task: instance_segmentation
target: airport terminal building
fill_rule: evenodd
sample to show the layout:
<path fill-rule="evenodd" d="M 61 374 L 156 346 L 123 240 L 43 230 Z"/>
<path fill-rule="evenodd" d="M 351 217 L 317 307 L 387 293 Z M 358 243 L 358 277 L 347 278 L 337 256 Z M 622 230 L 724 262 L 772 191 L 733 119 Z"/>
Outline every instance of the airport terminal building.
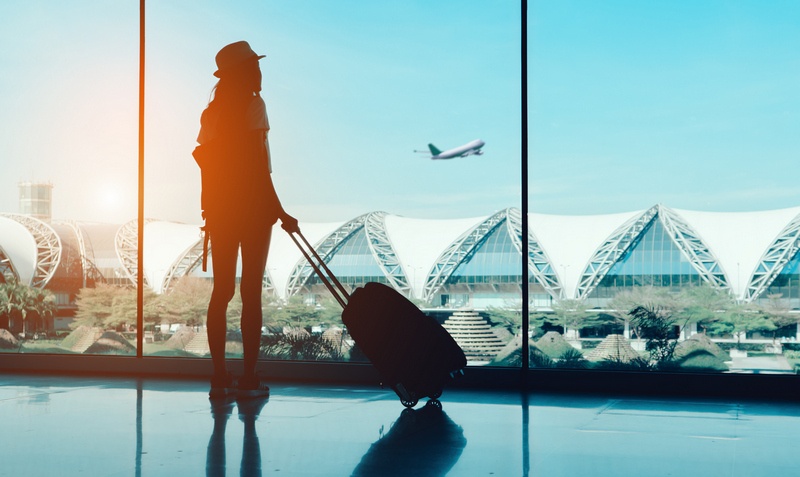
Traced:
<path fill-rule="evenodd" d="M 620 290 L 647 285 L 675 290 L 706 283 L 729 292 L 741 302 L 753 302 L 779 293 L 795 309 L 800 308 L 800 207 L 754 212 L 728 213 L 681 210 L 658 204 L 646 210 L 606 215 L 572 216 L 531 213 L 529 217 L 528 254 L 529 292 L 532 306 L 542 311 L 561 298 L 583 300 L 589 308 L 602 308 Z M 432 308 L 455 308 L 518 307 L 520 298 L 522 243 L 522 219 L 518 208 L 507 208 L 487 216 L 458 219 L 415 219 L 382 212 L 369 212 L 344 222 L 299 224 L 303 232 L 341 281 L 352 288 L 373 280 L 385 283 Z M 0 277 L 55 292 L 61 315 L 69 317 L 78 289 L 102 282 L 125 286 L 137 283 L 137 224 L 135 220 L 119 225 L 54 221 L 23 214 L 0 214 Z M 198 225 L 147 219 L 144 225 L 144 284 L 157 293 L 167 293 L 176 280 L 184 276 L 210 277 L 213 249 L 209 249 L 209 272 L 202 272 L 203 241 Z M 282 299 L 300 294 L 312 302 L 327 293 L 286 233 L 277 224 L 273 232 L 264 288 Z"/>

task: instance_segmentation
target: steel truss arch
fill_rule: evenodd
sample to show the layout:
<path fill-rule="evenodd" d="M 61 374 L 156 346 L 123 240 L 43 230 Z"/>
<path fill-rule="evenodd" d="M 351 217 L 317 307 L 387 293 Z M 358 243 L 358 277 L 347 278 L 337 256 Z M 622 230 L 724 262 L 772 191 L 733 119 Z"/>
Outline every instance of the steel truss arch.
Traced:
<path fill-rule="evenodd" d="M 368 243 L 372 253 L 382 271 L 392 287 L 399 292 L 407 297 L 411 297 L 411 288 L 408 277 L 399 260 L 395 250 L 387 234 L 385 222 L 386 212 L 377 211 L 367 214 L 365 221 L 365 231 Z"/>
<path fill-rule="evenodd" d="M 474 254 L 477 250 L 495 230 L 508 218 L 508 208 L 494 214 L 462 235 L 453 242 L 439 256 L 428 274 L 422 296 L 426 302 L 430 302 L 440 290 L 458 267 Z"/>
<path fill-rule="evenodd" d="M 163 279 L 161 284 L 160 293 L 168 293 L 176 280 L 189 275 L 201 265 L 203 256 L 204 237 L 202 235 L 199 239 L 180 254 L 180 255 L 170 267 Z M 269 292 L 274 292 L 274 287 L 267 268 L 262 283 L 262 287 Z M 211 244 L 209 243 L 207 250 L 208 255 L 213 257 L 212 252 Z"/>
<path fill-rule="evenodd" d="M 19 276 L 10 259 L 6 253 L 0 245 L 0 283 L 15 281 L 19 281 Z"/>
<path fill-rule="evenodd" d="M 122 225 L 118 230 L 115 237 L 115 251 L 125 273 L 134 286 L 138 284 L 137 278 L 138 274 L 138 259 L 137 255 L 138 245 L 138 219 L 133 219 Z M 146 274 L 143 278 L 144 286 L 151 286 Z M 145 224 L 155 221 L 153 219 L 145 219 Z"/>
<path fill-rule="evenodd" d="M 606 275 L 611 268 L 637 241 L 643 231 L 657 218 L 659 206 L 655 205 L 637 217 L 631 218 L 613 232 L 593 254 L 583 272 L 579 281 L 575 295 L 576 299 L 584 299 L 588 297 Z"/>
<path fill-rule="evenodd" d="M 789 222 L 770 245 L 760 259 L 744 293 L 743 302 L 750 302 L 758 298 L 772 283 L 786 265 L 793 259 L 800 249 L 800 213 Z"/>
<path fill-rule="evenodd" d="M 322 259 L 327 262 L 346 241 L 350 237 L 365 227 L 365 224 L 368 213 L 355 218 L 346 223 L 314 245 L 314 248 Z M 286 294 L 287 298 L 298 294 L 306 285 L 308 281 L 313 274 L 313 269 L 304 258 L 300 258 L 293 268 L 287 283 Z"/>
<path fill-rule="evenodd" d="M 553 299 L 559 299 L 564 298 L 564 290 L 552 265 L 551 261 L 542 247 L 532 230 L 528 231 L 528 269 L 538 283 L 543 286 Z M 519 209 L 515 208 L 509 208 L 507 224 L 510 237 L 515 248 L 522 254 L 522 230 L 521 213 Z"/>
<path fill-rule="evenodd" d="M 173 263 L 170 267 L 162 280 L 160 287 L 159 293 L 167 293 L 172 285 L 174 280 L 188 275 L 202 263 L 203 251 L 203 244 L 204 240 L 202 236 L 198 240 L 181 253 L 179 257 Z M 208 252 L 210 255 L 211 249 L 209 244 Z"/>
<path fill-rule="evenodd" d="M 75 235 L 78 243 L 82 273 L 82 279 L 84 288 L 89 280 L 96 281 L 101 281 L 105 279 L 102 274 L 96 266 L 94 258 L 90 258 L 83 232 L 78 223 L 74 221 L 66 221 L 62 223 L 71 229 Z"/>
<path fill-rule="evenodd" d="M 44 288 L 56 272 L 61 259 L 62 245 L 60 238 L 52 227 L 40 220 L 32 217 L 18 214 L 0 214 L 5 217 L 15 221 L 24 226 L 32 235 L 36 244 L 36 261 L 34 273 L 30 286 L 37 288 Z"/>
<path fill-rule="evenodd" d="M 697 233 L 676 213 L 667 207 L 659 205 L 659 219 L 664 226 L 670 237 L 677 246 L 687 257 L 691 265 L 700 275 L 703 281 L 716 288 L 725 290 L 729 289 L 725 273 L 714 254 Z"/>

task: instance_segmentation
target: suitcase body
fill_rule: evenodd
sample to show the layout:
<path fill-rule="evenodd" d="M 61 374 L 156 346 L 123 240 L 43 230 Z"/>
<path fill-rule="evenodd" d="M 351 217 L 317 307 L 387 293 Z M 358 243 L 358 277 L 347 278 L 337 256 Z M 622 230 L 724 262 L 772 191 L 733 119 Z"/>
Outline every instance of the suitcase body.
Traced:
<path fill-rule="evenodd" d="M 412 303 L 392 288 L 376 282 L 371 282 L 353 292 L 342 314 L 342 320 L 356 343 L 380 373 L 385 383 L 396 392 L 405 406 L 412 407 L 423 397 L 438 399 L 447 381 L 466 366 L 466 359 L 462 350 L 446 330 L 434 319 L 424 314 Z"/>
<path fill-rule="evenodd" d="M 414 407 L 420 398 L 427 397 L 436 400 L 440 396 L 447 381 L 457 374 L 463 374 L 466 358 L 462 350 L 446 330 L 434 319 L 426 315 L 415 305 L 391 287 L 375 282 L 371 282 L 349 294 L 301 233 L 297 232 L 289 234 L 304 256 L 343 309 L 342 320 L 356 343 L 379 372 L 387 385 L 393 389 L 406 407 Z"/>

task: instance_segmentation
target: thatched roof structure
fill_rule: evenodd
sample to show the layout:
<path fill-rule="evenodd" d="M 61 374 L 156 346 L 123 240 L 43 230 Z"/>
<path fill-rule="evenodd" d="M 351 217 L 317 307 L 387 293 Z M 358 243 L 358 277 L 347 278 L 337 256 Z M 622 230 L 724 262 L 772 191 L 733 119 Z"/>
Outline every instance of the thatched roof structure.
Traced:
<path fill-rule="evenodd" d="M 521 334 L 516 334 L 502 349 L 489 364 L 493 365 L 517 367 L 521 366 L 522 360 L 522 338 Z M 533 340 L 529 340 L 529 363 L 531 367 L 548 367 L 552 366 L 552 361 L 547 354 L 541 351 L 536 345 Z"/>
<path fill-rule="evenodd" d="M 187 346 L 197 334 L 193 329 L 187 326 L 182 326 L 163 344 L 168 348 L 184 350 Z"/>
<path fill-rule="evenodd" d="M 16 337 L 9 331 L 5 329 L 0 329 L 0 349 L 15 349 L 19 347 L 19 343 Z"/>
<path fill-rule="evenodd" d="M 125 338 L 119 333 L 112 331 L 105 331 L 95 342 L 84 351 L 85 354 L 122 354 L 126 355 L 131 354 L 135 354 L 136 348 Z"/>
<path fill-rule="evenodd" d="M 549 356 L 550 358 L 557 359 L 564 355 L 567 352 L 574 350 L 575 348 L 566 341 L 560 333 L 554 331 L 550 331 L 540 338 L 535 344 L 537 348 Z"/>
<path fill-rule="evenodd" d="M 696 333 L 689 338 L 678 343 L 675 349 L 675 359 L 681 359 L 688 356 L 696 351 L 701 350 L 705 351 L 723 361 L 731 360 L 729 354 L 712 341 L 707 335 L 700 333 Z"/>
<path fill-rule="evenodd" d="M 616 334 L 611 334 L 606 337 L 597 347 L 586 355 L 586 359 L 590 361 L 613 361 L 626 363 L 641 357 L 631 346 L 624 336 Z"/>

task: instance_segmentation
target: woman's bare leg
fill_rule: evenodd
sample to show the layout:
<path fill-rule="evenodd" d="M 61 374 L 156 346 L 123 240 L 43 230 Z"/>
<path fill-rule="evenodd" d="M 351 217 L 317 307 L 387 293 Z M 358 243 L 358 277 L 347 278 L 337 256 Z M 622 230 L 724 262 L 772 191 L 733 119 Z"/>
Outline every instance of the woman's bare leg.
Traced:
<path fill-rule="evenodd" d="M 212 293 L 208 308 L 206 324 L 209 344 L 215 376 L 224 376 L 227 372 L 225 357 L 225 346 L 227 334 L 227 305 L 234 296 L 235 288 L 236 268 L 239 244 L 237 239 L 233 236 L 217 235 L 211 235 L 212 263 L 214 282 Z"/>
<path fill-rule="evenodd" d="M 260 230 L 245 238 L 242 242 L 242 277 L 240 287 L 242 299 L 242 316 L 241 323 L 243 347 L 243 358 L 244 376 L 254 376 L 261 343 L 261 330 L 263 321 L 262 310 L 262 300 L 263 282 L 271 236 L 271 227 L 266 227 L 265 230 Z"/>

